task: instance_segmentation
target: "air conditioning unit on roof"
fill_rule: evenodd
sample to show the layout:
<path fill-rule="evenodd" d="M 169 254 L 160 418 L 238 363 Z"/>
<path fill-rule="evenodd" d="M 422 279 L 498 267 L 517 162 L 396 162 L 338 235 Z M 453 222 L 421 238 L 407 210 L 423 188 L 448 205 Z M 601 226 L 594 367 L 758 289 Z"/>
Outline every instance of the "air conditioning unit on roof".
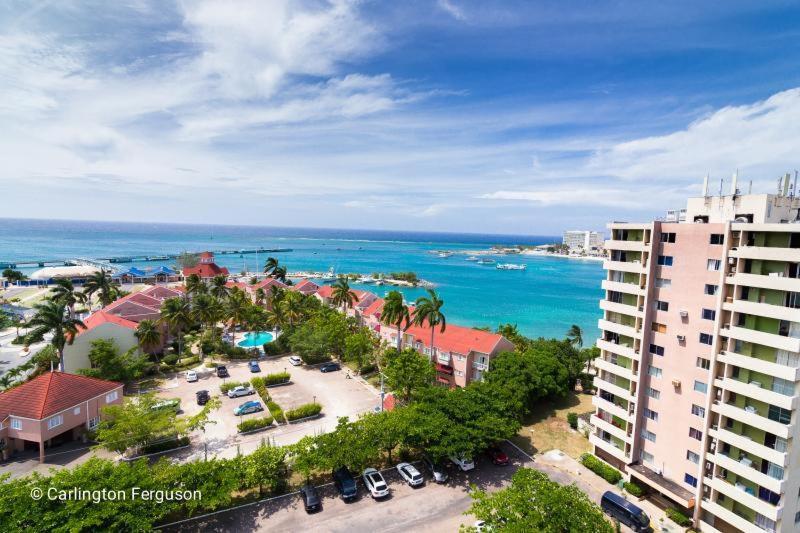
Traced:
<path fill-rule="evenodd" d="M 680 312 L 679 313 L 682 318 L 688 317 L 688 311 L 684 310 L 680 310 Z"/>
<path fill-rule="evenodd" d="M 677 335 L 677 338 L 679 342 L 684 342 L 686 339 L 685 335 Z"/>

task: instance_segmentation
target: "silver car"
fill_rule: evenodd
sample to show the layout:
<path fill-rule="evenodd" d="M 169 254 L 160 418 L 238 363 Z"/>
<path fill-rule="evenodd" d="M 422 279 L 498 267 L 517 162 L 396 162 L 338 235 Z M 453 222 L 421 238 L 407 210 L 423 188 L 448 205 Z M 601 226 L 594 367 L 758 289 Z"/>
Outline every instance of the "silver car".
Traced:
<path fill-rule="evenodd" d="M 254 389 L 244 386 L 238 386 L 228 391 L 227 396 L 230 398 L 235 398 L 250 395 L 255 393 Z"/>

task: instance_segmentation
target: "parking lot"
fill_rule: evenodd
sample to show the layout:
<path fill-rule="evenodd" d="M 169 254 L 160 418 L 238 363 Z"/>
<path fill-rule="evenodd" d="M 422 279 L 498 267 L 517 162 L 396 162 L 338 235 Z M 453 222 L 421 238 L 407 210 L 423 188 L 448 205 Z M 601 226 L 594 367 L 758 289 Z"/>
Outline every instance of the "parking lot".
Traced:
<path fill-rule="evenodd" d="M 331 430 L 336 426 L 338 417 L 347 416 L 352 417 L 371 410 L 379 404 L 379 396 L 377 392 L 357 379 L 346 379 L 346 370 L 328 373 L 321 373 L 317 367 L 291 366 L 286 357 L 260 361 L 261 373 L 251 373 L 246 361 L 225 363 L 231 376 L 225 379 L 217 377 L 213 368 L 198 369 L 198 381 L 193 383 L 186 382 L 185 373 L 166 382 L 158 393 L 159 397 L 180 399 L 184 414 L 193 415 L 203 408 L 196 403 L 196 391 L 208 390 L 211 395 L 221 397 L 222 407 L 212 413 L 210 419 L 216 423 L 206 426 L 205 435 L 198 433 L 193 440 L 194 444 L 191 449 L 177 453 L 178 457 L 186 459 L 196 458 L 205 453 L 203 442 L 207 445 L 209 456 L 231 457 L 236 455 L 238 449 L 245 454 L 259 445 L 262 439 L 268 439 L 274 443 L 281 445 L 295 442 L 304 436 Z M 257 394 L 232 399 L 220 393 L 220 384 L 232 381 L 247 382 L 255 376 L 285 371 L 291 373 L 291 384 L 268 389 L 271 396 L 285 411 L 313 401 L 320 403 L 323 409 L 321 418 L 296 424 L 287 424 L 248 435 L 238 435 L 237 425 L 243 417 L 233 415 L 234 408 L 249 400 L 262 401 Z M 244 416 L 244 418 L 265 416 L 265 411 Z"/>

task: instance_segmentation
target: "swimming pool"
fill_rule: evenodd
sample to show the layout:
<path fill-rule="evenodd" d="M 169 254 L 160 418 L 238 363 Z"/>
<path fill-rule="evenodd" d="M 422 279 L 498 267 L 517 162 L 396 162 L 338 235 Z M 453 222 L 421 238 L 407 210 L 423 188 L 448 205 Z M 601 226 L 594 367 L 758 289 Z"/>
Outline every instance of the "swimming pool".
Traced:
<path fill-rule="evenodd" d="M 271 342 L 274 338 L 272 334 L 268 332 L 246 332 L 244 338 L 244 339 L 239 342 L 237 346 L 244 347 L 255 347 L 262 346 L 263 344 Z"/>

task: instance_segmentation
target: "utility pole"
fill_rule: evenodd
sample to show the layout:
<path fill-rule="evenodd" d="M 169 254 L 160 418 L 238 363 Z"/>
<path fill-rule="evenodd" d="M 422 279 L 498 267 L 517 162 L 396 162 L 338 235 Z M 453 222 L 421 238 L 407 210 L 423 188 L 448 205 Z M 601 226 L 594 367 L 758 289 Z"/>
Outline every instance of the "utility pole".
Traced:
<path fill-rule="evenodd" d="M 384 398 L 385 394 L 384 385 L 384 375 L 381 371 L 380 374 L 380 395 L 381 399 L 380 404 L 380 412 L 384 412 Z"/>

